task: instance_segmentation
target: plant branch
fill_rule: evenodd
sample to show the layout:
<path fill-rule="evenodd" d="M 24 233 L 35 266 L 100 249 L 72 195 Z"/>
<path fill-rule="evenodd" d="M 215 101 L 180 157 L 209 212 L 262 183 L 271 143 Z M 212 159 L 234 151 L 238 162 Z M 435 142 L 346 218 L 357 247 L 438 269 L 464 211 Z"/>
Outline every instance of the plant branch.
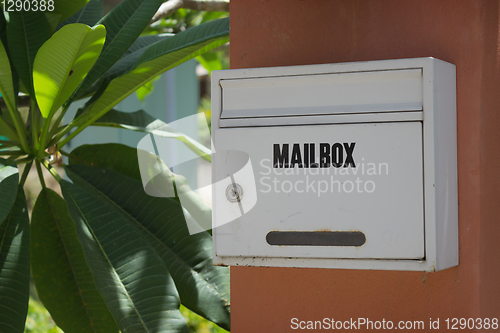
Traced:
<path fill-rule="evenodd" d="M 42 163 L 46 169 L 50 172 L 55 179 L 59 182 L 61 181 L 61 177 L 60 177 L 55 169 L 50 164 L 48 160 L 44 159 L 43 161 L 42 159 Z"/>
<path fill-rule="evenodd" d="M 53 143 L 58 145 L 58 149 L 60 149 L 72 139 L 82 131 L 93 123 L 97 119 L 89 118 L 92 120 L 88 120 L 87 121 L 85 117 L 80 117 L 69 124 L 61 131 L 53 141 Z M 72 129 L 75 128 L 76 126 L 76 129 L 65 138 L 65 139 L 58 143 L 56 142 L 59 140 L 65 135 Z"/>
<path fill-rule="evenodd" d="M 29 107 L 30 105 L 30 101 L 31 97 L 28 95 L 18 95 L 17 102 L 17 107 Z M 7 107 L 7 105 L 3 99 L 0 99 L 0 108 L 2 109 L 6 109 Z"/>
<path fill-rule="evenodd" d="M 50 145 L 57 144 L 59 149 L 60 148 L 61 148 L 75 136 L 81 131 L 76 131 L 70 134 L 69 136 L 59 143 L 58 142 L 64 135 L 68 134 L 71 129 L 78 125 L 78 124 L 77 120 L 73 122 L 69 123 L 64 129 L 60 131 L 54 139 L 49 143 Z"/>
<path fill-rule="evenodd" d="M 31 98 L 31 103 L 30 110 L 31 120 L 32 140 L 32 148 L 35 152 L 38 148 L 38 120 L 37 113 L 38 113 L 36 100 L 33 98 Z"/>
<path fill-rule="evenodd" d="M 52 121 L 54 114 L 50 114 L 45 120 L 40 139 L 40 148 L 38 152 L 38 157 L 40 160 L 43 156 L 44 148 L 49 147 L 49 141 L 51 142 L 52 135 L 54 135 L 57 131 L 59 122 L 61 121 L 64 115 L 69 108 L 70 104 L 64 106 L 59 116 L 56 120 L 56 122 L 50 131 L 50 125 Z M 64 134 L 60 136 L 62 137 L 64 135 Z"/>
<path fill-rule="evenodd" d="M 70 105 L 71 104 L 67 104 L 63 109 L 61 113 L 58 117 L 53 125 L 53 126 L 48 137 L 48 140 L 50 140 L 53 136 L 57 134 L 60 129 L 59 130 L 59 125 L 63 119 L 64 116 L 68 109 Z"/>
<path fill-rule="evenodd" d="M 9 103 L 7 103 L 7 108 L 10 114 L 16 130 L 19 139 L 22 147 L 23 149 L 26 153 L 30 153 L 31 151 L 29 148 L 27 141 L 27 132 L 22 119 L 19 112 L 18 111 L 14 106 Z"/>
<path fill-rule="evenodd" d="M 0 156 L 22 156 L 27 155 L 27 153 L 21 150 L 6 150 L 4 151 L 0 151 Z"/>
<path fill-rule="evenodd" d="M 43 149 L 46 145 L 46 141 L 51 138 L 47 138 L 49 133 L 48 134 L 51 120 L 51 116 L 49 115 L 48 117 L 44 119 L 44 124 L 41 132 L 40 141 L 40 148 L 38 151 L 38 156 L 36 156 L 40 159 L 42 158 L 44 153 L 44 149 Z"/>
<path fill-rule="evenodd" d="M 150 22 L 150 24 L 159 20 L 169 15 L 177 10 L 182 7 L 184 0 L 168 0 L 161 5 L 158 10 L 152 18 Z"/>
<path fill-rule="evenodd" d="M 57 135 L 49 142 L 48 146 L 51 146 L 58 143 L 59 140 L 71 130 L 74 126 L 73 122 L 71 122 L 71 123 L 67 125 L 62 129 L 60 129 L 55 133 L 53 133 Z"/>
<path fill-rule="evenodd" d="M 71 155 L 71 154 L 63 150 L 59 149 L 58 151 L 62 154 L 61 155 L 68 157 L 72 156 Z"/>
<path fill-rule="evenodd" d="M 63 140 L 59 143 L 58 144 L 58 149 L 62 148 L 65 144 L 66 144 L 78 134 L 86 127 L 82 127 L 74 131 L 70 134 Z"/>
<path fill-rule="evenodd" d="M 155 22 L 163 18 L 168 16 L 180 8 L 183 8 L 200 11 L 216 11 L 229 12 L 229 0 L 170 0 L 163 3 L 158 10 L 151 20 L 150 24 Z"/>
<path fill-rule="evenodd" d="M 212 11 L 221 12 L 229 12 L 229 8 L 230 0 L 184 0 L 184 3 L 182 7 L 187 9 L 201 11 L 207 11 L 214 12 Z"/>
<path fill-rule="evenodd" d="M 0 149 L 12 147 L 20 147 L 20 143 L 15 141 L 0 141 Z"/>
<path fill-rule="evenodd" d="M 28 175 L 30 171 L 31 167 L 33 163 L 32 159 L 31 162 L 25 166 L 20 182 L 20 186 L 24 186 L 25 183 Z"/>
<path fill-rule="evenodd" d="M 33 157 L 31 156 L 29 156 L 27 157 L 19 159 L 17 156 L 14 160 L 17 165 L 24 164 L 30 162 L 34 161 L 33 160 Z M 10 157 L 8 158 L 11 159 L 14 157 L 12 156 Z"/>
<path fill-rule="evenodd" d="M 40 181 L 42 188 L 45 188 L 46 186 L 43 174 L 40 163 L 39 161 L 36 161 L 36 167 L 37 171 Z"/>

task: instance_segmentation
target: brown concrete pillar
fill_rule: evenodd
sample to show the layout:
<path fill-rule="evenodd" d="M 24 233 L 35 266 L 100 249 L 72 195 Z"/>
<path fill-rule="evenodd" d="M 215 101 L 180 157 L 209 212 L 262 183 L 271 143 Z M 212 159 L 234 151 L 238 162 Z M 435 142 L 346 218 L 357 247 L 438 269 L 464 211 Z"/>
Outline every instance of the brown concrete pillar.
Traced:
<path fill-rule="evenodd" d="M 363 317 L 373 320 L 409 321 L 423 320 L 428 331 L 429 319 L 440 319 L 440 331 L 446 331 L 446 318 L 500 318 L 500 67 L 499 2 L 492 0 L 381 0 L 377 1 L 365 0 L 231 0 L 231 17 L 230 50 L 231 68 L 265 67 L 422 57 L 431 56 L 456 64 L 457 74 L 459 221 L 460 265 L 437 273 L 353 270 L 240 267 L 231 267 L 232 332 L 290 332 L 292 318 L 303 320 L 322 320 L 329 317 L 338 320 Z"/>

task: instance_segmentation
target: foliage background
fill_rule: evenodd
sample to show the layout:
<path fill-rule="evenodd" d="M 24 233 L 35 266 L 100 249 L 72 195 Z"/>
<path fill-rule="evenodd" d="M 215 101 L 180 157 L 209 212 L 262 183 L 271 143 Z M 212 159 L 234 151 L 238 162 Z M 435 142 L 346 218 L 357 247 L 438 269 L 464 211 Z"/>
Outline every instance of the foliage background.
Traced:
<path fill-rule="evenodd" d="M 76 167 L 80 160 L 60 148 L 86 127 L 100 121 L 102 116 L 109 111 L 105 126 L 124 126 L 120 121 L 141 131 L 151 132 L 149 125 L 156 122 L 142 111 L 128 115 L 110 108 L 125 96 L 138 88 L 137 82 L 150 86 L 146 88 L 151 90 L 154 76 L 149 73 L 159 73 L 197 55 L 199 60 L 208 70 L 220 68 L 224 52 L 201 55 L 222 42 L 228 33 L 227 20 L 212 25 L 208 24 L 192 33 L 190 28 L 228 14 L 222 13 L 199 13 L 189 10 L 181 9 L 174 18 L 166 17 L 142 32 L 143 37 L 167 31 L 180 36 L 148 39 L 146 43 L 122 44 L 133 42 L 134 32 L 149 20 L 148 13 L 153 14 L 152 10 L 162 0 L 125 0 L 119 11 L 112 11 L 102 21 L 106 28 L 98 24 L 92 27 L 77 22 L 82 22 L 92 26 L 99 18 L 98 4 L 103 0 L 93 0 L 73 17 L 70 16 L 89 0 L 70 1 L 66 0 L 56 0 L 57 13 L 53 15 L 27 12 L 5 14 L 5 20 L 0 16 L 0 28 L 2 67 L 0 71 L 0 89 L 4 96 L 1 115 L 3 140 L 0 144 L 0 172 L 1 186 L 11 186 L 14 175 L 26 189 L 26 199 L 22 187 L 18 191 L 13 206 L 4 204 L 0 213 L 9 215 L 0 217 L 3 230 L 0 234 L 2 238 L 0 253 L 0 302 L 11 300 L 16 296 L 2 294 L 19 282 L 9 272 L 21 273 L 25 277 L 29 262 L 26 255 L 31 234 L 32 271 L 41 295 L 39 299 L 32 282 L 30 287 L 29 306 L 22 305 L 26 296 L 25 280 L 19 291 L 22 295 L 17 304 L 13 314 L 24 316 L 28 310 L 24 332 L 59 332 L 50 315 L 40 302 L 42 298 L 58 323 L 66 322 L 66 327 L 71 327 L 70 332 L 79 332 L 84 328 L 70 324 L 85 317 L 81 311 L 78 317 L 66 307 L 74 299 L 85 300 L 79 296 L 85 289 L 78 289 L 76 295 L 62 294 L 64 299 L 52 299 L 54 295 L 61 295 L 58 289 L 69 281 L 61 269 L 73 269 L 73 265 L 60 268 L 58 263 L 75 260 L 74 253 L 64 252 L 62 244 L 56 244 L 59 236 L 64 241 L 65 231 L 56 230 L 65 224 L 71 225 L 71 218 L 77 225 L 77 230 L 92 229 L 89 220 L 96 226 L 106 225 L 108 232 L 101 235 L 108 235 L 113 221 L 103 219 L 104 215 L 98 215 L 83 207 L 77 193 L 83 194 L 81 186 L 93 181 L 98 174 L 96 166 L 103 166 L 90 157 L 91 167 L 84 166 Z M 156 303 L 144 292 L 150 285 L 138 288 L 138 294 L 130 282 L 139 281 L 133 274 L 120 272 L 120 259 L 113 259 L 115 244 L 106 239 L 110 251 L 94 256 L 95 251 L 84 245 L 85 258 L 92 271 L 93 279 L 86 279 L 86 285 L 96 284 L 110 311 L 101 303 L 101 310 L 93 314 L 107 316 L 107 325 L 116 325 L 109 320 L 111 313 L 123 332 L 137 332 L 137 326 L 155 328 L 174 325 L 179 332 L 185 327 L 192 332 L 224 332 L 220 328 L 182 306 L 179 313 L 175 307 L 180 300 L 172 288 L 183 286 L 182 302 L 197 312 L 229 328 L 227 316 L 229 295 L 221 296 L 226 305 L 221 308 L 219 314 L 212 312 L 213 307 L 209 306 L 215 299 L 205 290 L 197 290 L 199 300 L 187 298 L 185 288 L 187 280 L 177 280 L 178 286 L 174 286 L 171 277 L 162 263 L 158 267 L 165 271 L 167 281 L 152 285 L 168 294 L 158 296 L 170 299 L 169 304 L 161 303 L 158 312 L 151 312 Z M 208 272 L 212 277 L 207 276 L 198 281 L 218 289 L 217 284 L 224 279 L 223 269 L 206 267 L 201 272 L 189 265 L 198 266 L 197 260 L 183 258 L 182 269 L 201 276 Z M 121 296 L 109 292 L 107 284 L 116 282 L 117 291 L 127 293 L 128 300 L 139 316 L 130 323 L 126 308 L 111 304 Z M 123 252 L 132 255 L 128 262 L 133 262 L 142 251 L 151 254 L 143 258 L 160 264 L 155 249 L 144 243 L 145 239 L 135 237 L 129 245 L 142 243 L 142 250 L 135 253 L 130 247 Z M 60 123 L 64 114 L 73 100 L 94 95 L 69 124 Z M 108 274 L 95 265 L 100 260 L 101 269 L 106 261 L 99 259 L 100 255 L 106 256 L 119 281 L 109 275 L 108 281 L 101 280 Z M 17 332 L 11 324 L 19 325 L 18 320 L 5 315 L 0 322 L 2 328 L 11 327 L 6 332 Z M 187 244 L 193 251 L 194 256 L 205 257 L 208 244 L 202 237 L 204 248 L 196 249 L 196 241 Z M 51 164 L 61 162 L 60 152 L 72 157 L 74 161 L 65 166 L 65 171 Z M 179 139 L 195 147 L 199 147 L 184 136 L 166 129 L 163 135 Z M 129 160 L 129 165 L 136 163 L 131 157 L 137 158 L 135 150 L 119 148 L 127 154 L 118 156 Z M 37 173 L 42 189 L 41 196 L 39 190 L 29 187 Z M 169 321 L 178 319 L 176 312 L 182 315 L 189 321 L 187 326 Z M 67 182 L 60 177 L 67 171 L 72 171 L 70 177 L 78 186 Z M 134 263 L 136 271 L 147 274 L 152 269 Z M 161 235 L 155 232 L 156 243 L 166 248 L 168 240 L 160 240 Z M 108 155 L 117 148 L 101 146 L 101 154 Z M 93 229 L 93 240 L 79 237 L 79 242 L 95 242 L 98 237 Z M 61 48 L 76 52 L 73 58 L 60 52 Z M 58 251 L 66 254 L 51 260 L 46 254 L 54 254 Z M 36 227 L 30 226 L 24 217 L 26 210 Z M 64 204 L 58 184 L 61 184 L 68 207 Z M 176 186 L 182 186 L 182 177 L 175 176 Z M 18 99 L 18 88 L 29 95 Z M 10 255 L 17 248 L 23 248 L 21 254 Z M 154 275 L 145 275 L 146 279 L 161 280 Z M 87 265 L 80 258 L 75 262 L 82 267 Z M 20 170 L 10 176 L 17 163 Z M 57 23 L 66 20 L 63 26 L 59 26 L 54 33 Z M 121 223 L 120 229 L 124 228 L 130 221 Z M 161 259 L 168 265 L 168 260 L 164 255 Z M 21 141 L 5 141 L 6 137 Z M 174 307 L 165 312 L 165 305 Z M 119 66 L 110 68 L 116 60 Z M 133 228 L 125 231 L 133 235 Z M 170 287 L 171 294 L 162 287 Z M 3 303 L 7 308 L 14 304 Z M 96 60 L 100 66 L 92 66 Z M 148 318 L 152 314 L 159 319 Z M 169 205 L 176 206 L 174 199 Z M 49 189 L 55 188 L 59 195 Z M 57 236 L 51 240 L 50 233 Z M 106 245 L 99 249 L 105 252 Z M 81 273 L 73 270 L 75 276 Z M 124 23 L 119 22 L 122 18 L 126 19 Z M 215 277 L 219 282 L 210 281 Z M 101 189 L 96 194 L 106 192 Z M 13 132 L 15 124 L 17 135 Z M 76 45 L 70 46 L 76 39 Z M 103 44 L 103 53 L 99 56 Z M 101 206 L 106 204 L 98 200 Z M 161 320 L 157 326 L 155 320 Z M 144 97 L 144 92 L 137 94 Z M 78 242 L 76 237 L 71 242 Z M 80 287 L 78 280 L 75 287 Z M 22 229 L 15 229 L 22 225 Z M 18 247 L 15 242 L 20 242 Z"/>

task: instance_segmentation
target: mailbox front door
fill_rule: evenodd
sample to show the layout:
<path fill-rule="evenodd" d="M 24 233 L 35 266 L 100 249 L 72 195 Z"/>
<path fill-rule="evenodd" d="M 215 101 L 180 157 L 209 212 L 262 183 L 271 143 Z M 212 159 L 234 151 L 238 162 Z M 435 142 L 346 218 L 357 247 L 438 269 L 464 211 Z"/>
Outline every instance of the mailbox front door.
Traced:
<path fill-rule="evenodd" d="M 217 156 L 214 160 L 217 179 L 232 179 L 224 186 L 215 188 L 214 219 L 224 215 L 227 223 L 219 227 L 215 251 L 218 256 L 239 256 L 358 259 L 420 259 L 425 258 L 422 147 L 422 123 L 409 121 L 385 123 L 227 128 L 221 129 L 213 136 Z M 239 187 L 241 198 L 232 201 L 227 188 L 234 184 Z M 250 162 L 253 175 L 237 175 L 237 170 Z"/>

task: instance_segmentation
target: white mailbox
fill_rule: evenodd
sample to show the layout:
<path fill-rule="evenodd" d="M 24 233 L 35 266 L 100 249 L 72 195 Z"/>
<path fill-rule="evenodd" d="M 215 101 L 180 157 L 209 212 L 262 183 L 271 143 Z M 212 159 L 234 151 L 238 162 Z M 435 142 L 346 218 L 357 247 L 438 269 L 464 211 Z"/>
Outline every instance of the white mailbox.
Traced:
<path fill-rule="evenodd" d="M 213 157 L 213 187 L 214 265 L 227 265 L 308 267 L 435 271 L 458 265 L 458 238 L 455 65 L 432 58 L 407 59 L 334 64 L 218 71 L 212 73 L 212 133 L 215 150 Z"/>

